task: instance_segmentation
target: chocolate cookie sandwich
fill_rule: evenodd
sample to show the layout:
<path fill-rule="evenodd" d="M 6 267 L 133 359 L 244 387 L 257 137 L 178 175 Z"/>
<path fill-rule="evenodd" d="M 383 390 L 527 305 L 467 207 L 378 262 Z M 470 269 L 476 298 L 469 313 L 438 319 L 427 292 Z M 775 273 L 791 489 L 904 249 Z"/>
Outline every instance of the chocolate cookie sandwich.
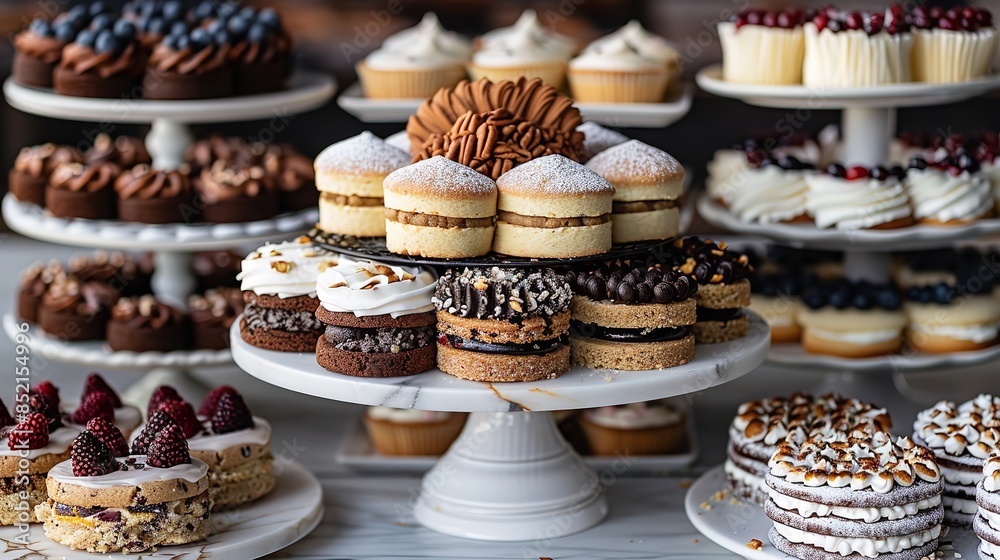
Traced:
<path fill-rule="evenodd" d="M 323 271 L 315 284 L 320 303 L 315 315 L 326 327 L 316 346 L 316 361 L 326 369 L 338 373 L 361 377 L 386 377 L 412 375 L 432 369 L 435 364 L 437 334 L 435 308 L 431 301 L 436 285 L 436 277 L 428 270 L 390 266 L 370 261 L 346 262 Z"/>
<path fill-rule="evenodd" d="M 204 462 L 191 457 L 183 431 L 177 425 L 169 425 L 155 435 L 144 454 L 130 454 L 122 435 L 112 428 L 94 426 L 94 431 L 89 427 L 74 440 L 70 460 L 59 463 L 50 470 L 46 482 L 49 499 L 34 509 L 49 538 L 72 549 L 98 553 L 123 552 L 140 552 L 163 546 L 189 543 L 203 539 L 211 533 L 208 467 Z"/>
<path fill-rule="evenodd" d="M 269 145 L 263 155 L 262 164 L 272 183 L 275 187 L 279 195 L 279 204 L 281 211 L 298 211 L 316 207 L 319 199 L 319 193 L 316 187 L 315 172 L 312 161 L 300 153 L 289 144 Z"/>
<path fill-rule="evenodd" d="M 493 244 L 497 209 L 497 187 L 493 180 L 465 166 L 440 156 L 436 156 L 391 172 L 383 182 L 385 210 L 386 243 L 389 251 L 400 254 L 439 258 L 458 258 L 480 256 L 489 253 Z"/>
<path fill-rule="evenodd" d="M 1000 453 L 995 453 L 984 462 L 983 479 L 977 490 L 977 501 L 979 508 L 974 524 L 974 529 L 977 535 L 982 541 L 979 548 L 979 554 L 983 560 L 995 560 L 1000 557 Z"/>
<path fill-rule="evenodd" d="M 166 352 L 180 350 L 190 347 L 189 334 L 189 327 L 187 319 L 178 309 L 159 301 L 152 295 L 120 298 L 112 309 L 106 335 L 108 346 L 114 351 L 145 352 L 149 351 Z"/>
<path fill-rule="evenodd" d="M 68 341 L 103 340 L 110 315 L 110 309 L 118 299 L 117 294 L 106 285 L 95 283 L 81 283 L 73 277 L 58 277 L 49 287 L 48 291 L 43 295 L 38 314 L 38 325 L 46 333 Z"/>
<path fill-rule="evenodd" d="M 182 223 L 190 219 L 195 213 L 193 194 L 187 175 L 177 170 L 169 171 L 155 170 L 144 163 L 122 173 L 115 181 L 114 188 L 118 197 L 118 219 L 125 221 L 155 224 Z"/>
<path fill-rule="evenodd" d="M 56 93 L 69 96 L 102 98 L 137 97 L 140 77 L 145 67 L 145 53 L 138 41 L 136 28 L 133 23 L 122 19 L 117 20 L 108 14 L 101 14 L 93 19 L 88 27 L 79 31 L 74 40 L 62 48 L 60 60 L 53 73 L 53 87 Z"/>
<path fill-rule="evenodd" d="M 945 519 L 948 524 L 967 527 L 972 524 L 977 510 L 976 487 L 981 483 L 984 463 L 986 459 L 1000 448 L 1000 397 L 983 394 L 974 399 L 957 405 L 953 402 L 941 401 L 931 408 L 919 413 L 913 427 L 915 441 L 930 448 L 936 457 L 944 478 L 943 504 L 945 509 Z"/>
<path fill-rule="evenodd" d="M 76 163 L 64 163 L 55 168 L 49 177 L 49 182 L 45 190 L 45 205 L 47 212 L 55 217 L 97 219 L 113 219 L 117 215 L 114 183 L 121 171 L 119 167 L 110 163 L 87 165 Z"/>
<path fill-rule="evenodd" d="M 612 207 L 612 235 L 614 243 L 625 243 L 648 240 L 675 238 L 679 230 L 680 200 L 683 193 L 685 174 L 684 167 L 668 153 L 637 140 L 631 140 L 602 151 L 587 162 L 587 167 L 602 176 L 615 188 Z"/>
<path fill-rule="evenodd" d="M 313 245 L 307 237 L 301 237 L 293 241 L 277 244 L 268 244 L 249 254 L 242 264 L 242 271 L 238 276 L 246 305 L 240 324 L 241 338 L 251 345 L 271 350 L 294 352 L 314 352 L 319 338 L 324 333 L 324 325 L 314 314 L 320 303 L 316 296 L 316 285 L 319 274 L 341 261 L 337 255 Z"/>
<path fill-rule="evenodd" d="M 572 300 L 570 339 L 574 363 L 592 368 L 634 371 L 663 369 L 687 363 L 695 357 L 695 339 L 692 332 L 696 319 L 696 304 L 693 298 L 699 286 L 687 276 L 677 271 L 624 262 L 603 266 L 597 270 L 569 272 L 566 277 L 574 293 Z"/>
<path fill-rule="evenodd" d="M 239 288 L 225 288 L 211 289 L 202 294 L 192 294 L 188 300 L 188 315 L 191 327 L 191 336 L 193 349 L 223 350 L 229 348 L 229 333 L 231 325 L 239 315 L 243 313 L 245 303 Z"/>
<path fill-rule="evenodd" d="M 34 264 L 22 272 L 18 291 L 16 311 L 18 319 L 32 323 L 37 323 L 39 310 L 44 295 L 52 283 L 60 276 L 65 274 L 60 261 L 53 260 L 48 263 L 39 262 Z"/>
<path fill-rule="evenodd" d="M 494 382 L 530 381 L 555 378 L 568 371 L 570 363 L 569 328 L 572 291 L 564 277 L 549 269 L 530 271 L 494 267 L 487 269 L 449 270 L 440 278 L 432 301 L 437 309 L 438 346 L 437 365 L 444 372 L 454 376 L 475 381 Z"/>
<path fill-rule="evenodd" d="M 789 438 L 800 442 L 810 437 L 838 432 L 847 432 L 857 428 L 875 431 L 888 431 L 893 425 L 887 410 L 855 399 L 847 399 L 833 393 L 817 397 L 804 393 L 795 393 L 786 397 L 782 396 L 742 403 L 729 427 L 729 439 L 724 469 L 731 488 L 737 497 L 761 504 L 766 500 L 768 491 L 765 482 L 769 461 L 780 444 Z"/>
<path fill-rule="evenodd" d="M 751 304 L 751 289 L 748 277 L 752 269 L 747 256 L 728 250 L 725 243 L 717 244 L 708 239 L 703 241 L 695 236 L 676 241 L 674 245 L 684 260 L 677 269 L 690 276 L 699 284 L 696 296 L 698 318 L 693 331 L 698 343 L 718 343 L 736 339 L 749 334 L 749 322 L 742 309 Z"/>
<path fill-rule="evenodd" d="M 933 555 L 942 532 L 941 472 L 931 451 L 903 437 L 894 442 L 887 432 L 855 431 L 814 437 L 800 443 L 787 441 L 781 444 L 770 461 L 766 481 L 770 491 L 763 511 L 774 523 L 768 537 L 777 550 L 796 558 L 814 560 L 863 559 L 890 560 L 916 560 Z"/>
<path fill-rule="evenodd" d="M 45 188 L 49 181 L 49 177 L 54 169 L 64 163 L 79 163 L 83 160 L 79 152 L 71 147 L 47 143 L 40 145 L 21 148 L 15 160 L 14 164 L 8 176 L 10 192 L 20 201 L 34 204 L 45 207 Z"/>
<path fill-rule="evenodd" d="M 410 164 L 410 155 L 387 144 L 381 139 L 366 131 L 357 136 L 336 143 L 323 150 L 314 161 L 316 188 L 320 191 L 319 207 L 320 217 L 319 228 L 328 233 L 364 237 L 381 237 L 386 235 L 386 219 L 383 190 L 383 180 L 394 171 Z"/>
<path fill-rule="evenodd" d="M 201 221 L 217 223 L 228 223 L 264 220 L 272 217 L 278 213 L 278 195 L 269 181 L 263 168 L 258 166 L 246 167 L 217 159 L 210 168 L 203 169 L 194 183 L 195 191 L 201 207 Z"/>
<path fill-rule="evenodd" d="M 799 311 L 798 320 L 802 330 L 802 346 L 808 352 L 854 358 L 859 358 L 884 355 L 898 352 L 902 346 L 903 331 L 907 324 L 906 316 L 902 309 L 902 299 L 894 286 L 878 285 L 862 282 L 853 283 L 844 278 L 829 282 L 808 278 L 801 289 L 802 306 Z"/>
<path fill-rule="evenodd" d="M 68 22 L 60 25 L 38 17 L 32 21 L 25 30 L 14 36 L 13 41 L 15 49 L 12 65 L 11 74 L 15 82 L 29 87 L 52 88 L 53 72 L 59 61 L 63 47 L 75 38 L 79 29 Z"/>
<path fill-rule="evenodd" d="M 604 253 L 611 249 L 612 241 L 611 211 L 615 188 L 599 175 L 580 164 L 561 155 L 552 155 L 529 161 L 502 175 L 497 181 L 498 196 L 496 233 L 493 243 L 493 250 L 502 254 L 524 257 L 576 257 Z"/>

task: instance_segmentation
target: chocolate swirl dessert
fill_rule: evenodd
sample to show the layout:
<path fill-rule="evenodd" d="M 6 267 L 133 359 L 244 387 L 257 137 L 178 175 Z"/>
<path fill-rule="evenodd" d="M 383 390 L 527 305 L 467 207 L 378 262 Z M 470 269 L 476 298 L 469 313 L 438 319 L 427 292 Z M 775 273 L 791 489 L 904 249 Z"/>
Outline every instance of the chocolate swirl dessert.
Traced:
<path fill-rule="evenodd" d="M 228 137 L 215 133 L 206 138 L 199 140 L 190 145 L 185 154 L 185 161 L 191 168 L 193 174 L 199 174 L 203 169 L 210 168 L 218 160 L 250 165 L 259 165 L 259 158 L 251 157 L 251 151 L 249 145 L 241 139 L 236 137 Z"/>
<path fill-rule="evenodd" d="M 83 283 L 72 277 L 58 276 L 43 296 L 38 315 L 38 324 L 44 332 L 68 341 L 99 340 L 104 338 L 111 307 L 117 299 L 117 294 L 106 285 L 93 282 Z"/>
<path fill-rule="evenodd" d="M 710 240 L 701 240 L 695 236 L 674 241 L 677 269 L 694 279 L 700 285 L 696 299 L 698 306 L 698 320 L 693 333 L 699 343 L 714 343 L 723 342 L 746 336 L 749 331 L 749 322 L 742 309 L 751 303 L 750 283 L 748 277 L 752 270 L 748 256 L 729 250 L 724 243 L 717 244 Z"/>
<path fill-rule="evenodd" d="M 486 382 L 530 381 L 555 378 L 569 369 L 569 333 L 571 289 L 565 278 L 551 269 L 531 271 L 493 267 L 489 269 L 448 270 L 439 280 L 432 302 L 437 309 L 438 343 L 438 366 L 442 371 L 461 378 Z"/>
<path fill-rule="evenodd" d="M 187 173 L 175 170 L 170 171 L 156 170 L 145 164 L 141 164 L 120 175 L 115 182 L 114 188 L 118 197 L 118 216 L 120 220 L 152 224 L 181 223 L 190 221 L 196 217 L 197 211 L 194 205 L 193 193 Z"/>
<path fill-rule="evenodd" d="M 28 28 L 15 36 L 13 40 L 15 51 L 12 66 L 12 77 L 18 83 L 31 87 L 52 88 L 52 73 L 60 59 L 61 52 L 66 43 L 75 37 L 75 28 L 57 27 L 43 19 L 34 19 Z"/>
<path fill-rule="evenodd" d="M 153 292 L 151 286 L 153 270 L 152 259 L 147 255 L 143 258 L 135 259 L 122 252 L 112 252 L 98 251 L 90 255 L 77 255 L 71 258 L 68 264 L 69 274 L 83 283 L 95 282 L 107 285 L 111 290 L 122 295 L 141 295 Z"/>
<path fill-rule="evenodd" d="M 167 35 L 152 48 L 143 82 L 144 96 L 149 99 L 193 99 L 225 97 L 233 94 L 233 79 L 229 59 L 230 46 L 228 36 L 218 33 L 213 36 L 207 28 L 198 27 L 188 32 L 181 28 L 182 33 Z"/>
<path fill-rule="evenodd" d="M 103 98 L 138 97 L 140 92 L 137 88 L 145 65 L 145 54 L 137 40 L 135 25 L 125 20 L 114 21 L 110 16 L 102 16 L 94 19 L 90 27 L 80 31 L 74 40 L 63 48 L 60 61 L 53 74 L 53 87 L 57 93 L 70 96 Z"/>
<path fill-rule="evenodd" d="M 278 192 L 280 208 L 283 211 L 296 211 L 315 207 L 319 200 L 319 192 L 316 187 L 315 172 L 312 160 L 304 156 L 287 143 L 267 146 L 263 156 L 262 164 L 267 174 Z"/>
<path fill-rule="evenodd" d="M 152 159 L 145 146 L 145 141 L 141 138 L 126 136 L 120 136 L 113 138 L 109 135 L 101 133 L 97 136 L 93 144 L 85 153 L 86 164 L 113 163 L 124 169 L 128 169 L 140 164 L 152 164 Z"/>
<path fill-rule="evenodd" d="M 232 324 L 235 320 L 244 310 L 244 303 L 241 291 L 237 288 L 220 288 L 208 290 L 203 294 L 194 294 L 189 297 L 188 304 L 188 313 L 192 329 L 192 342 L 195 349 L 223 350 L 229 348 L 229 331 Z"/>
<path fill-rule="evenodd" d="M 42 299 L 48 288 L 58 277 L 65 274 L 62 264 L 58 260 L 53 260 L 48 263 L 40 262 L 35 263 L 23 272 L 20 279 L 17 301 L 17 317 L 22 320 L 33 323 L 38 322 L 38 312 Z"/>
<path fill-rule="evenodd" d="M 110 163 L 87 165 L 76 163 L 68 163 L 57 166 L 49 178 L 49 183 L 45 190 L 46 208 L 50 214 L 59 217 L 97 219 L 113 219 L 116 215 L 116 202 L 113 184 L 121 169 L 117 165 Z"/>
<path fill-rule="evenodd" d="M 227 162 L 218 160 L 209 168 L 202 170 L 194 185 L 201 208 L 201 217 L 203 221 L 219 223 L 243 222 L 267 219 L 278 213 L 278 197 L 262 167 L 241 168 Z"/>
<path fill-rule="evenodd" d="M 692 331 L 696 318 L 696 304 L 694 298 L 699 286 L 687 276 L 676 270 L 624 261 L 605 265 L 593 270 L 569 271 L 567 278 L 575 295 L 572 300 L 571 341 L 574 363 L 593 368 L 636 371 L 668 368 L 686 363 L 694 358 L 695 340 Z"/>
<path fill-rule="evenodd" d="M 152 294 L 143 296 L 119 299 L 111 311 L 111 316 L 107 329 L 107 343 L 112 350 L 141 352 L 152 351 L 166 352 L 188 348 L 188 337 L 187 320 L 178 310 L 159 301 Z"/>
<path fill-rule="evenodd" d="M 14 165 L 9 174 L 9 185 L 10 191 L 18 200 L 43 206 L 45 202 L 45 188 L 49 180 L 49 176 L 56 167 L 64 163 L 80 163 L 82 158 L 79 152 L 71 147 L 47 143 L 41 145 L 22 148 L 15 159 Z"/>
<path fill-rule="evenodd" d="M 245 8 L 228 20 L 227 30 L 232 42 L 232 47 L 229 52 L 229 59 L 232 65 L 235 79 L 234 88 L 237 95 L 248 95 L 266 93 L 283 89 L 291 70 L 291 56 L 292 42 L 279 14 L 271 8 L 265 8 L 257 11 L 252 8 Z"/>

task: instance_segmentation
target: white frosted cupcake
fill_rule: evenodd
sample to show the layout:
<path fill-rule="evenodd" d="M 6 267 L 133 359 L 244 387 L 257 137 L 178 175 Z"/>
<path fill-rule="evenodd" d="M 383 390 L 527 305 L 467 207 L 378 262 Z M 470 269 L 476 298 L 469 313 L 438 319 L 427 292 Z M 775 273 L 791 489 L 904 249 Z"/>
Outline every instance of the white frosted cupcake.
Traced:
<path fill-rule="evenodd" d="M 911 61 L 912 74 L 914 81 L 938 83 L 952 83 L 970 81 L 990 74 L 997 49 L 998 39 L 991 12 L 982 8 L 958 7 L 944 11 L 938 7 L 928 8 L 918 5 L 913 10 L 910 18 L 913 24 L 914 45 Z"/>
<path fill-rule="evenodd" d="M 904 183 L 912 203 L 914 218 L 920 223 L 934 225 L 963 225 L 990 215 L 994 207 L 994 199 L 990 183 L 979 171 L 979 164 L 971 158 L 962 158 L 967 167 L 961 167 L 950 158 L 938 163 L 931 165 L 921 158 L 915 158 Z"/>
<path fill-rule="evenodd" d="M 912 47 L 912 40 L 902 12 L 892 11 L 887 14 L 864 12 L 846 12 L 831 7 L 822 10 L 804 25 L 805 41 L 805 53 L 803 71 L 803 84 L 812 87 L 848 87 L 871 86 L 910 81 L 910 54 Z"/>
<path fill-rule="evenodd" d="M 612 456 L 618 454 L 629 456 L 638 455 L 661 455 L 677 453 L 683 444 L 685 435 L 684 424 L 684 413 L 665 400 L 638 403 L 585 410 L 579 420 L 593 454 L 601 456 Z"/>
<path fill-rule="evenodd" d="M 373 445 L 379 453 L 386 455 L 404 455 L 423 456 L 443 454 L 458 436 L 464 426 L 467 415 L 463 413 L 428 411 L 382 407 L 369 407 L 364 417 L 365 426 Z"/>
<path fill-rule="evenodd" d="M 453 86 L 465 77 L 465 65 L 470 55 L 469 43 L 459 35 L 444 30 L 433 13 L 427 13 L 419 25 L 386 39 L 381 47 L 369 55 L 355 66 L 365 95 L 369 98 L 429 98 L 440 89 Z"/>
<path fill-rule="evenodd" d="M 649 33 L 634 19 L 618 31 L 594 41 L 578 56 L 569 63 L 568 76 L 573 98 L 582 102 L 627 103 L 661 102 L 676 76 L 680 67 L 680 56 L 664 39 Z"/>
<path fill-rule="evenodd" d="M 801 84 L 802 79 L 802 67 L 805 48 L 805 41 L 802 26 L 806 18 L 802 10 L 788 10 L 784 12 L 771 12 L 760 10 L 749 10 L 739 13 L 731 22 L 719 22 L 718 29 L 723 55 L 723 79 L 729 82 L 750 84 L 787 85 Z"/>
<path fill-rule="evenodd" d="M 565 80 L 566 64 L 576 49 L 571 38 L 544 29 L 534 10 L 525 10 L 513 26 L 495 30 L 484 35 L 478 41 L 479 50 L 474 53 L 467 69 L 472 81 L 485 78 L 495 82 L 505 80 L 516 81 L 520 78 L 539 78 L 547 84 L 560 88 Z"/>
<path fill-rule="evenodd" d="M 822 229 L 832 227 L 840 230 L 889 229 L 912 225 L 913 221 L 909 197 L 903 185 L 899 170 L 894 174 L 880 167 L 872 169 L 856 166 L 848 168 L 832 163 L 825 172 L 806 176 L 806 182 L 809 188 L 806 207 L 817 227 Z"/>

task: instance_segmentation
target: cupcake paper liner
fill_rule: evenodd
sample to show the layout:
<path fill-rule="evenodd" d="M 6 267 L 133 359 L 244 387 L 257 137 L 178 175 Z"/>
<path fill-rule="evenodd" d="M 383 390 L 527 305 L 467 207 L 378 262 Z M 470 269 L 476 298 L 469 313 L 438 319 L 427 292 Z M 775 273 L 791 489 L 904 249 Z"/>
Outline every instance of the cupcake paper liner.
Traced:
<path fill-rule="evenodd" d="M 911 60 L 913 80 L 934 83 L 953 83 L 969 81 L 990 74 L 997 50 L 997 31 L 993 29 L 984 29 L 974 32 L 934 29 L 913 31 L 914 45 Z"/>
<path fill-rule="evenodd" d="M 443 454 L 456 439 L 464 426 L 467 414 L 450 414 L 448 419 L 440 422 L 418 423 L 399 423 L 383 420 L 372 419 L 366 416 L 364 422 L 371 441 L 379 453 L 386 455 L 401 455 L 422 456 Z"/>
<path fill-rule="evenodd" d="M 603 456 L 612 456 L 618 453 L 629 456 L 648 455 L 659 455 L 676 453 L 683 442 L 685 435 L 684 422 L 665 426 L 634 429 L 623 429 L 611 428 L 598 425 L 588 420 L 584 417 L 579 420 L 586 436 L 593 454 Z"/>
<path fill-rule="evenodd" d="M 670 82 L 670 72 L 664 67 L 661 71 L 643 72 L 625 72 L 582 70 L 569 69 L 568 76 L 572 96 L 576 101 L 602 103 L 654 103 L 663 101 Z"/>
<path fill-rule="evenodd" d="M 801 27 L 793 29 L 768 28 L 760 26 L 748 25 L 737 30 L 735 24 L 730 22 L 723 22 L 718 25 L 719 36 L 723 52 L 723 77 L 727 82 L 778 85 L 794 85 L 801 84 L 804 53 L 804 34 Z"/>
<path fill-rule="evenodd" d="M 372 99 L 406 99 L 431 97 L 440 89 L 454 86 L 466 77 L 465 68 L 455 66 L 450 68 L 419 70 L 382 70 L 372 69 L 362 61 L 357 64 L 356 68 L 365 96 Z"/>

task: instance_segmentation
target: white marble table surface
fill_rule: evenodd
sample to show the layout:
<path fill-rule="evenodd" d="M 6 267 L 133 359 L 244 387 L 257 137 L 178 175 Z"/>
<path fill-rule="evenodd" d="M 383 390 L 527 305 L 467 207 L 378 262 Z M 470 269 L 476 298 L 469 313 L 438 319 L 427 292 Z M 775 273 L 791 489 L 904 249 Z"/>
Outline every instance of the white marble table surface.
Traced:
<path fill-rule="evenodd" d="M 407 509 L 417 490 L 420 478 L 403 476 L 357 477 L 333 462 L 336 448 L 362 407 L 322 400 L 269 386 L 237 370 L 215 371 L 198 375 L 206 384 L 232 383 L 242 391 L 256 414 L 269 418 L 274 426 L 273 447 L 275 456 L 295 459 L 317 474 L 323 483 L 327 508 L 325 520 L 312 535 L 271 558 L 314 559 L 516 558 L 591 559 L 727 559 L 736 557 L 698 534 L 683 515 L 683 476 L 654 478 L 632 477 L 627 472 L 617 477 L 607 490 L 612 509 L 609 519 L 591 531 L 555 540 L 520 543 L 487 543 L 442 536 L 415 525 Z M 763 368 L 736 381 L 692 396 L 702 454 L 694 469 L 694 474 L 723 461 L 725 445 L 725 429 L 739 401 L 797 390 L 847 389 L 845 378 L 824 379 L 809 372 L 780 372 Z M 8 311 L 15 296 L 18 272 L 37 259 L 66 258 L 80 250 L 50 245 L 0 233 L 0 255 L 3 259 L 3 270 L 0 274 L 0 313 Z M 995 365 L 950 374 L 934 373 L 914 375 L 910 379 L 932 398 L 967 398 L 979 391 L 996 388 Z M 78 395 L 87 370 L 62 364 L 34 362 L 33 379 L 53 379 L 66 395 Z M 873 387 L 883 405 L 890 408 L 902 433 L 921 406 Z M 139 378 L 142 372 L 102 372 L 113 385 L 122 389 Z M 13 344 L 4 337 L 0 342 L 0 369 L 14 364 Z M 0 397 L 9 404 L 14 392 L 13 378 L 0 377 Z"/>

